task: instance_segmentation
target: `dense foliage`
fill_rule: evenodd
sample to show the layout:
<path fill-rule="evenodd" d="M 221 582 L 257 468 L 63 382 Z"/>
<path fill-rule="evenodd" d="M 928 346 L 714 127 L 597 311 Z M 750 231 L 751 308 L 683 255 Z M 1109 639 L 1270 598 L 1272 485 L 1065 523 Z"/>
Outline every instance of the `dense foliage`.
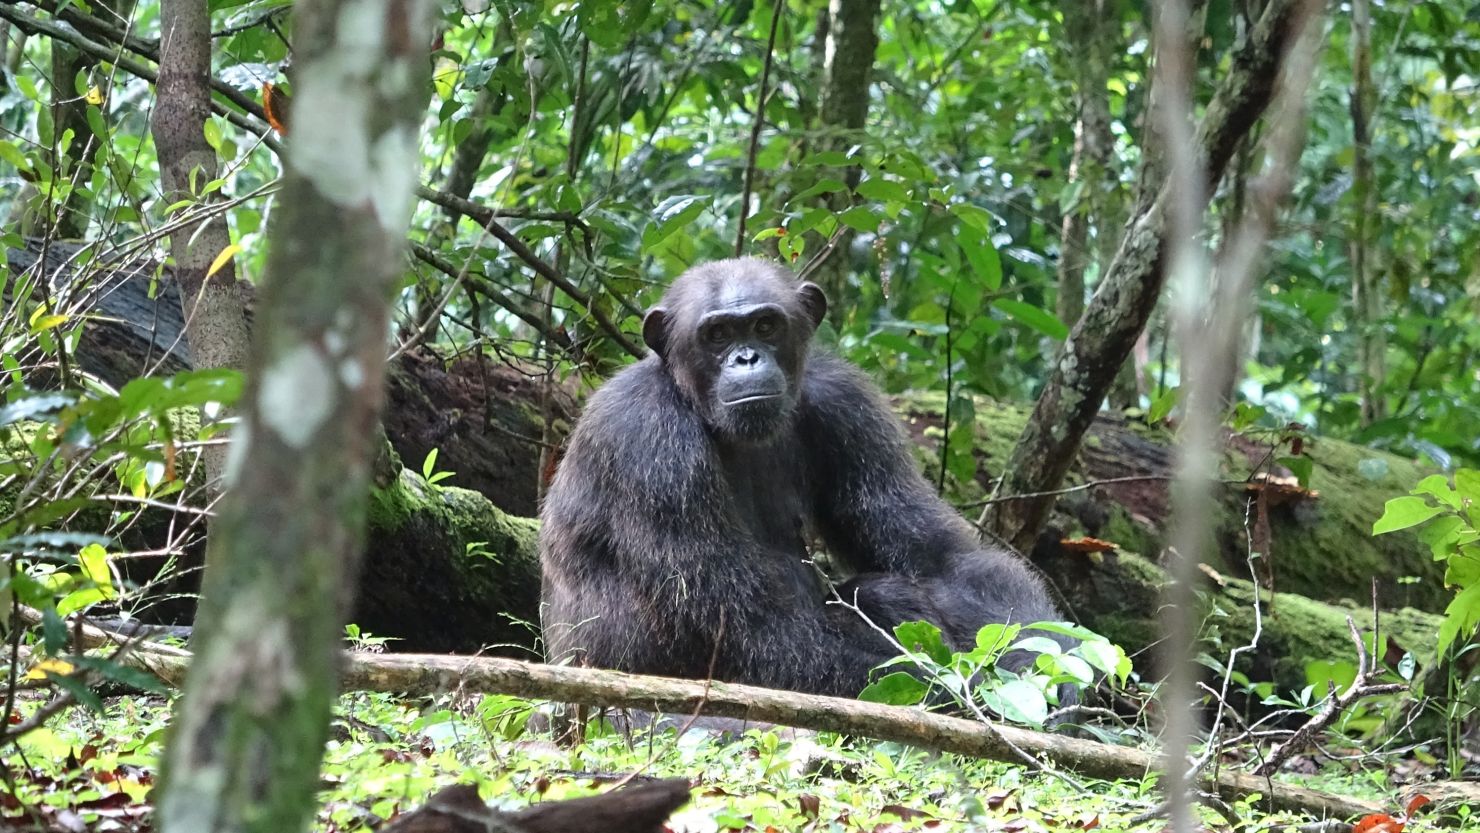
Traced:
<path fill-rule="evenodd" d="M 440 35 L 426 46 L 434 83 L 420 138 L 419 192 L 391 338 L 398 354 L 424 342 L 446 358 L 473 352 L 580 390 L 641 354 L 640 316 L 665 281 L 693 263 L 743 252 L 784 260 L 828 291 L 831 314 L 819 337 L 892 391 L 944 391 L 940 479 L 976 485 L 979 395 L 1028 403 L 1039 393 L 1082 303 L 1106 273 L 1139 190 L 1160 161 L 1150 138 L 1151 25 L 1146 3 L 1105 0 L 1093 27 L 1050 0 L 929 0 L 871 9 L 868 0 L 837 3 L 867 20 L 865 81 L 839 82 L 831 49 L 844 37 L 823 3 L 699 0 L 466 0 L 441 4 Z M 138 379 L 106 381 L 75 362 L 120 264 L 145 265 L 151 293 L 162 292 L 167 237 L 202 217 L 223 217 L 231 239 L 209 271 L 261 280 L 282 177 L 288 103 L 305 82 L 294 65 L 288 0 L 211 0 L 215 111 L 202 129 L 221 174 L 191 177 L 186 198 L 166 191 L 150 122 L 166 8 L 157 0 L 28 0 L 0 5 L 0 243 L 16 258 L 0 276 L 0 633 L 7 641 L 4 743 L 42 760 L 1 800 L 99 819 L 98 799 L 132 806 L 148 792 L 162 715 L 156 699 L 122 701 L 142 740 L 112 747 L 98 736 L 131 734 L 109 717 L 82 717 L 68 705 L 101 706 L 98 689 L 159 690 L 121 656 L 67 655 L 70 615 L 129 597 L 131 614 L 174 603 L 176 556 L 199 543 L 215 496 L 204 477 L 243 382 L 233 369 L 172 371 L 154 354 Z M 1302 489 L 1313 464 L 1298 450 L 1309 436 L 1337 437 L 1411 456 L 1442 471 L 1391 504 L 1376 533 L 1418 526 L 1456 592 L 1436 648 L 1462 650 L 1480 621 L 1475 467 L 1480 451 L 1480 0 L 1375 3 L 1368 35 L 1345 4 L 1329 4 L 1296 183 L 1257 275 L 1244 378 L 1228 395 L 1226 423 L 1236 435 L 1274 436 Z M 754 735 L 733 746 L 669 744 L 644 755 L 597 731 L 581 752 L 554 751 L 523 730 L 523 702 L 440 698 L 423 709 L 359 696 L 329 752 L 332 800 L 319 820 L 349 829 L 381 820 L 460 767 L 487 773 L 486 795 L 585 789 L 585 770 L 663 769 L 719 782 L 692 813 L 705 829 L 820 828 L 824 821 L 910 830 L 941 818 L 1021 829 L 1054 821 L 1088 828 L 1147 810 L 1149 783 L 1107 787 L 1082 811 L 1068 798 L 1043 811 L 1014 796 L 1023 771 L 821 739 L 820 761 L 798 765 L 775 735 Z M 1135 688 L 1124 653 L 1102 640 L 1046 659 L 1027 680 L 998 676 L 977 692 L 999 712 L 1038 726 L 1050 712 L 1055 684 L 1107 674 Z M 1181 372 L 1165 309 L 1157 309 L 1109 405 L 1152 423 L 1177 420 Z M 1194 107 L 1203 108 L 1247 36 L 1257 1 L 1207 0 L 1199 6 Z M 1004 647 L 987 633 L 974 651 L 954 654 L 926 629 L 907 627 L 898 637 L 955 697 Z M 1243 141 L 1212 202 L 1204 237 L 1215 251 L 1244 211 L 1263 165 L 1256 135 Z M 1296 700 L 1231 668 L 1224 675 L 1290 720 L 1319 711 L 1321 694 L 1352 686 L 1356 667 L 1317 673 Z M 1400 711 L 1392 699 L 1350 709 L 1333 727 L 1367 740 Z M 1353 749 L 1345 792 L 1390 791 L 1380 766 Z M 869 697 L 912 704 L 928 694 L 914 675 L 885 676 Z M 1471 710 L 1456 696 L 1447 715 L 1449 770 L 1463 771 L 1459 730 Z M 27 266 L 62 243 L 76 284 Z M 1377 300 L 1354 299 L 1358 260 L 1366 262 Z M 1005 785 L 985 799 L 952 787 L 990 779 Z M 140 586 L 133 556 L 167 562 Z M 439 474 L 434 450 L 422 464 L 432 494 Z M 1091 98 L 1109 115 L 1103 124 L 1084 117 Z M 517 755 L 499 760 L 498 744 L 518 739 Z M 1080 154 L 1094 132 L 1104 158 Z M 1082 267 L 1083 288 L 1064 274 L 1069 261 Z M 1456 690 L 1466 672 L 1441 665 Z M 22 639 L 20 609 L 37 617 Z"/>
<path fill-rule="evenodd" d="M 892 388 L 944 386 L 1012 398 L 1030 397 L 1069 322 L 1056 319 L 1054 270 L 1064 212 L 1090 212 L 1088 283 L 1108 258 L 1135 177 L 1146 113 L 1148 24 L 1136 4 L 1110 4 L 1114 61 L 1106 82 L 1114 153 L 1108 169 L 1073 178 L 1068 170 L 1074 138 L 1073 73 L 1078 52 L 1053 3 L 924 3 L 889 9 L 881 21 L 867 127 L 856 132 L 818 122 L 822 61 L 816 10 L 795 2 L 780 9 L 774 51 L 765 50 L 774 9 L 756 4 L 596 2 L 466 4 L 444 8 L 445 33 L 433 51 L 437 91 L 423 138 L 424 180 L 511 214 L 506 221 L 537 254 L 558 266 L 596 309 L 630 333 L 655 284 L 695 261 L 730 254 L 747 212 L 742 251 L 783 256 L 802 268 L 833 239 L 851 268 L 832 286 L 837 343 Z M 1295 200 L 1261 283 L 1247 398 L 1270 408 L 1270 423 L 1299 420 L 1318 430 L 1448 459 L 1476 460 L 1480 380 L 1474 375 L 1478 199 L 1473 80 L 1480 39 L 1474 6 L 1424 2 L 1376 6 L 1372 35 L 1379 106 L 1371 120 L 1377 214 L 1369 228 L 1388 303 L 1376 326 L 1386 335 L 1385 419 L 1363 426 L 1354 398 L 1354 342 L 1369 335 L 1349 308 L 1352 144 L 1349 30 L 1344 15 L 1330 23 Z M 150 86 L 118 65 L 90 63 L 73 78 L 48 77 L 49 37 L 19 38 L 25 26 L 12 23 L 0 119 L 7 131 L 0 153 L 14 169 L 0 202 L 18 221 L 36 195 L 52 211 L 75 191 L 86 220 L 74 231 L 119 245 L 148 241 L 163 216 L 145 122 Z M 539 318 L 545 291 L 522 263 L 472 222 L 451 226 L 443 209 L 423 201 L 412 233 L 451 275 L 421 259 L 409 273 L 402 311 L 409 327 L 449 295 L 431 335 L 446 346 L 476 342 L 515 354 L 538 352 L 524 318 Z M 265 83 L 291 91 L 291 17 L 279 2 L 214 2 L 218 76 L 254 101 Z M 206 133 L 224 159 L 224 179 L 207 186 L 239 200 L 228 213 L 242 273 L 260 276 L 278 158 L 254 135 L 218 116 Z M 581 363 L 622 361 L 622 349 L 596 327 L 584 303 L 556 290 L 550 319 L 575 338 Z M 1243 25 L 1236 3 L 1211 3 L 1199 70 L 1212 80 Z M 1156 324 L 1143 357 L 1142 406 L 1177 379 Z M 141 55 L 148 55 L 158 34 L 158 8 L 144 1 L 126 19 Z M 50 100 L 85 102 L 87 130 L 57 133 Z M 1245 154 L 1214 211 L 1235 211 L 1243 176 L 1261 163 Z M 758 145 L 749 147 L 764 66 L 772 63 Z M 90 171 L 74 162 L 83 143 L 97 145 Z M 740 206 L 752 150 L 755 172 L 749 206 Z"/>

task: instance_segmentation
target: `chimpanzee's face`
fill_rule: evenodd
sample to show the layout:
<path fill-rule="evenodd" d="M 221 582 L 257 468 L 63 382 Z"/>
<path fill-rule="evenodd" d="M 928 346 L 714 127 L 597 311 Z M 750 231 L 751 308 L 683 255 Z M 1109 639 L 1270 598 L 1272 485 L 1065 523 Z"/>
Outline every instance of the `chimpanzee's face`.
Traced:
<path fill-rule="evenodd" d="M 709 428 L 721 439 L 756 443 L 772 439 L 788 426 L 797 401 L 809 338 L 826 312 L 826 299 L 814 284 L 797 282 L 776 266 L 754 259 L 715 262 L 688 271 L 673 284 L 661 305 L 650 311 L 644 322 L 644 339 L 663 359 L 666 368 L 702 414 Z"/>

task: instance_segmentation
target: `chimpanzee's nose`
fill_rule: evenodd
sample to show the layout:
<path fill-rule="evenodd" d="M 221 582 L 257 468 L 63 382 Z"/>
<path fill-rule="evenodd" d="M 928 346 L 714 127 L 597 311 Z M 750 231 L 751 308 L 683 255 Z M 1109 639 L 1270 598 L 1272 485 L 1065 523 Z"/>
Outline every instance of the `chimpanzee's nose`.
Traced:
<path fill-rule="evenodd" d="M 759 354 L 754 348 L 748 347 L 742 347 L 737 350 L 733 356 L 733 363 L 737 365 L 746 366 L 756 364 L 760 358 Z"/>

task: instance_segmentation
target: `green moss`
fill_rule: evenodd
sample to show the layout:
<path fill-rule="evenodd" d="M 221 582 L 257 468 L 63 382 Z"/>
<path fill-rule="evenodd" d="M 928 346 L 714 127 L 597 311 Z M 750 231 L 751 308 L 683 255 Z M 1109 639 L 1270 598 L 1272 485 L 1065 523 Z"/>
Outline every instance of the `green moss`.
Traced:
<path fill-rule="evenodd" d="M 1283 691 L 1297 690 L 1306 684 L 1306 666 L 1315 660 L 1355 664 L 1356 654 L 1346 622 L 1349 616 L 1364 634 L 1371 630 L 1372 610 L 1362 605 L 1330 605 L 1295 594 L 1260 591 L 1260 633 L 1256 649 L 1242 655 L 1237 669 L 1256 681 L 1272 681 Z M 1136 663 L 1145 672 L 1149 655 L 1165 634 L 1156 612 L 1160 594 L 1167 580 L 1165 572 L 1151 560 L 1129 553 L 1119 553 L 1096 565 L 1080 588 L 1086 593 L 1085 624 L 1141 658 Z M 1225 577 L 1221 585 L 1204 584 L 1199 595 L 1200 640 L 1202 649 L 1222 662 L 1231 650 L 1252 641 L 1256 626 L 1253 583 Z M 1380 623 L 1384 641 L 1390 636 L 1403 650 L 1412 651 L 1423 663 L 1431 654 L 1440 616 L 1410 609 L 1382 613 Z"/>
<path fill-rule="evenodd" d="M 1160 554 L 1164 547 L 1162 531 L 1132 518 L 1129 512 L 1123 507 L 1115 505 L 1110 507 L 1109 517 L 1099 537 L 1115 543 L 1124 551 L 1146 555 Z"/>
<path fill-rule="evenodd" d="M 394 533 L 414 518 L 419 525 L 430 525 L 453 538 L 466 554 L 470 545 L 477 545 L 477 559 L 495 555 L 494 562 L 527 561 L 534 557 L 539 525 L 538 520 L 511 515 L 495 507 L 480 492 L 454 487 L 435 487 L 428 485 L 421 476 L 407 469 L 402 469 L 396 480 L 386 487 L 372 489 L 368 515 L 373 538 L 375 532 Z M 468 558 L 454 558 L 454 563 L 468 571 Z"/>
<path fill-rule="evenodd" d="M 1315 463 L 1310 486 L 1321 494 L 1318 500 L 1272 511 L 1272 552 L 1276 589 L 1289 590 L 1325 600 L 1370 599 L 1372 579 L 1379 580 L 1384 607 L 1411 606 L 1431 610 L 1441 610 L 1451 595 L 1442 585 L 1443 569 L 1410 531 L 1374 537 L 1369 533 L 1388 499 L 1407 493 L 1428 471 L 1414 462 L 1389 453 L 1335 440 L 1320 439 L 1311 443 L 1307 451 Z M 1417 577 L 1417 583 L 1398 582 L 1406 577 Z"/>
<path fill-rule="evenodd" d="M 1372 627 L 1371 607 L 1325 604 L 1296 594 L 1259 592 L 1263 620 L 1260 641 L 1261 647 L 1248 667 L 1242 668 L 1254 680 L 1272 680 L 1286 690 L 1296 690 L 1306 684 L 1306 665 L 1321 660 L 1355 665 L 1357 654 L 1347 626 L 1348 616 L 1366 638 Z M 1209 597 L 1213 615 L 1208 618 L 1207 644 L 1221 654 L 1248 642 L 1254 634 L 1254 586 L 1248 581 L 1229 579 L 1224 587 Z M 1382 614 L 1379 622 L 1384 641 L 1390 637 L 1402 649 L 1413 652 L 1422 662 L 1432 654 L 1440 617 L 1409 608 Z"/>
<path fill-rule="evenodd" d="M 1108 557 L 1095 572 L 1092 582 L 1094 592 L 1102 599 L 1114 599 L 1109 602 L 1093 604 L 1093 610 L 1080 610 L 1088 626 L 1130 652 L 1143 654 L 1159 643 L 1164 632 L 1155 615 L 1159 601 L 1159 595 L 1166 579 L 1164 572 L 1150 561 L 1132 554 L 1120 554 Z M 1146 659 L 1137 660 L 1139 666 L 1145 666 Z"/>
<path fill-rule="evenodd" d="M 368 552 L 360 585 L 356 622 L 372 633 L 401 637 L 400 647 L 413 650 L 474 652 L 489 646 L 504 646 L 496 652 L 530 656 L 519 649 L 533 645 L 534 636 L 522 622 L 537 622 L 540 581 L 538 557 L 538 521 L 504 513 L 476 491 L 452 487 L 433 487 L 415 472 L 402 468 L 388 486 L 372 489 L 369 510 Z"/>

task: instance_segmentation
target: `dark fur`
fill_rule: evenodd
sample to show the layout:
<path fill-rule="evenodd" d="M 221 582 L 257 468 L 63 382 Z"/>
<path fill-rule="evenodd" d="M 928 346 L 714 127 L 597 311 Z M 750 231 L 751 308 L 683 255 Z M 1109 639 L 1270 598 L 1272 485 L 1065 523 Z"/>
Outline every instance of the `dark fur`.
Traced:
<path fill-rule="evenodd" d="M 858 574 L 838 589 L 881 626 L 922 618 L 935 622 L 958 648 L 973 645 L 975 631 L 986 622 L 1061 620 L 1037 578 L 1013 553 L 983 547 L 968 524 L 938 498 L 918 470 L 903 431 L 877 388 L 851 365 L 807 346 L 824 302 L 819 292 L 765 261 L 747 259 L 696 266 L 677 280 L 643 330 L 655 353 L 618 374 L 592 397 L 572 436 L 543 508 L 541 542 L 545 607 L 542 621 L 551 659 L 644 673 L 703 679 L 713 669 L 716 679 L 851 697 L 867 684 L 870 670 L 893 655 L 889 645 L 851 611 L 826 603 L 827 589 L 807 557 L 806 536 L 818 536 L 835 561 Z M 776 302 L 787 311 L 788 335 L 776 354 L 793 385 L 783 413 L 747 422 L 712 398 L 718 361 L 695 340 L 695 321 L 714 308 L 748 302 Z"/>

